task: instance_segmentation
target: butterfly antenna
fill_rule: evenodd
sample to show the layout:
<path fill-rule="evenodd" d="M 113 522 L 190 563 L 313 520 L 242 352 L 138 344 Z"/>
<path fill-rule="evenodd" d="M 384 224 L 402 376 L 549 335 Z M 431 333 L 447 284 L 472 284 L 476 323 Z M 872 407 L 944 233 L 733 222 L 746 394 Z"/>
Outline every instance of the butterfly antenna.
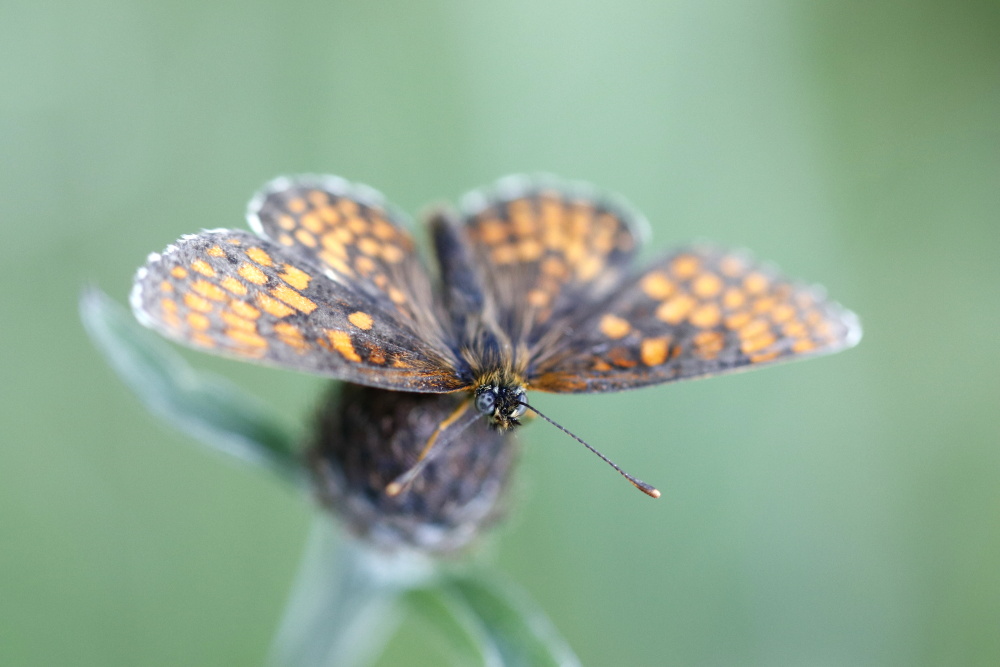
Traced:
<path fill-rule="evenodd" d="M 441 452 L 447 444 L 451 442 L 466 429 L 482 416 L 475 412 L 462 422 L 445 438 L 439 437 L 466 412 L 471 404 L 471 399 L 463 402 L 451 415 L 440 423 L 428 440 L 418 457 L 416 463 L 386 486 L 385 491 L 387 495 L 394 497 L 406 490 L 425 468 L 427 464 Z"/>
<path fill-rule="evenodd" d="M 529 404 L 523 401 L 520 403 L 545 420 L 583 445 L 628 480 L 636 488 L 652 498 L 659 498 L 661 494 L 660 491 L 651 485 L 644 482 L 623 470 L 599 451 L 582 439 Z"/>

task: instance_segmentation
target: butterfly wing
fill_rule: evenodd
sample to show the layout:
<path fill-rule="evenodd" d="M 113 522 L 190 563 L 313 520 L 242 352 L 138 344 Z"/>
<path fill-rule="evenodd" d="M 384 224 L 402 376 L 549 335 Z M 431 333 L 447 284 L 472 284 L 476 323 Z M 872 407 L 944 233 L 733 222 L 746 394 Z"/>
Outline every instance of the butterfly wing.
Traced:
<path fill-rule="evenodd" d="M 376 387 L 421 392 L 448 392 L 469 384 L 456 371 L 457 361 L 448 347 L 419 331 L 413 321 L 392 307 L 392 301 L 335 280 L 289 248 L 240 230 L 218 230 L 184 237 L 161 254 L 151 255 L 146 265 L 138 270 L 130 300 L 138 320 L 172 339 L 203 350 L 300 371 L 315 373 Z"/>
<path fill-rule="evenodd" d="M 487 297 L 484 301 L 484 320 L 496 327 L 513 346 L 527 348 L 529 357 L 534 356 L 533 348 L 545 345 L 545 338 L 560 334 L 558 322 L 584 304 L 602 300 L 616 289 L 634 257 L 645 221 L 625 204 L 598 193 L 588 185 L 563 183 L 550 177 L 508 177 L 490 188 L 465 195 L 461 204 L 465 242 L 470 248 Z"/>
<path fill-rule="evenodd" d="M 423 335 L 444 339 L 448 333 L 439 326 L 440 318 L 428 275 L 408 231 L 405 216 L 388 205 L 383 196 L 370 187 L 352 183 L 335 176 L 296 176 L 278 178 L 267 184 L 248 204 L 247 219 L 251 229 L 313 265 L 321 268 L 330 278 L 378 301 L 385 310 Z"/>
<path fill-rule="evenodd" d="M 583 314 L 562 339 L 535 362 L 529 380 L 530 388 L 555 392 L 594 392 L 613 391 L 749 368 L 785 360 L 834 352 L 855 345 L 862 333 L 855 314 L 826 299 L 821 289 L 794 282 L 742 253 L 706 247 L 695 247 L 680 250 L 657 262 L 590 313 Z"/>

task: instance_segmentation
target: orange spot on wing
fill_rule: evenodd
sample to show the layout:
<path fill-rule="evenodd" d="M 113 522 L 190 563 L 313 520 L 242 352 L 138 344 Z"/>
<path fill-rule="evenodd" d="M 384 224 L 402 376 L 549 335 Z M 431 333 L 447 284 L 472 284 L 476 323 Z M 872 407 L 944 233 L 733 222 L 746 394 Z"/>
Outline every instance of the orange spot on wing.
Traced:
<path fill-rule="evenodd" d="M 279 300 L 300 311 L 308 314 L 315 310 L 318 306 L 312 301 L 287 285 L 282 284 L 271 289 L 270 293 Z"/>
<path fill-rule="evenodd" d="M 224 301 L 228 298 L 226 293 L 218 286 L 204 280 L 198 280 L 191 284 L 191 289 L 200 295 L 215 301 Z"/>
<path fill-rule="evenodd" d="M 221 317 L 226 324 L 233 328 L 241 329 L 251 333 L 257 333 L 257 328 L 255 322 L 241 317 L 235 313 L 228 310 L 221 311 Z"/>
<path fill-rule="evenodd" d="M 274 331 L 282 342 L 291 347 L 301 352 L 309 348 L 309 344 L 306 342 L 300 329 L 291 323 L 285 322 L 279 322 L 274 325 Z"/>
<path fill-rule="evenodd" d="M 705 329 L 712 328 L 718 326 L 721 320 L 721 311 L 718 305 L 712 301 L 699 307 L 691 313 L 689 320 L 694 326 Z"/>
<path fill-rule="evenodd" d="M 722 300 L 723 306 L 729 310 L 733 310 L 741 307 L 746 303 L 746 298 L 743 292 L 736 288 L 728 288 L 723 295 Z"/>
<path fill-rule="evenodd" d="M 196 260 L 192 261 L 190 266 L 193 270 L 202 275 L 208 277 L 215 277 L 216 273 L 214 269 L 206 261 L 197 258 Z"/>
<path fill-rule="evenodd" d="M 355 311 L 348 316 L 348 320 L 355 326 L 363 330 L 370 330 L 373 325 L 373 318 L 368 314 L 361 311 Z"/>
<path fill-rule="evenodd" d="M 608 353 L 608 357 L 613 364 L 622 368 L 631 368 L 637 365 L 638 361 L 634 360 L 626 349 L 621 347 L 615 347 Z"/>
<path fill-rule="evenodd" d="M 220 281 L 221 286 L 235 295 L 242 296 L 246 295 L 248 291 L 245 285 L 238 280 L 230 276 L 227 276 Z"/>
<path fill-rule="evenodd" d="M 716 275 L 712 273 L 705 273 L 695 278 L 692 284 L 692 290 L 699 297 L 707 299 L 715 296 L 722 290 L 723 284 L 722 280 Z"/>
<path fill-rule="evenodd" d="M 405 256 L 405 252 L 395 245 L 386 243 L 382 248 L 381 255 L 383 260 L 388 263 L 393 264 L 397 263 L 403 260 Z"/>
<path fill-rule="evenodd" d="M 185 304 L 192 309 L 203 313 L 207 313 L 213 311 L 213 305 L 206 299 L 192 293 L 185 293 L 183 299 Z"/>
<path fill-rule="evenodd" d="M 668 358 L 669 346 L 669 339 L 664 337 L 657 338 L 649 338 L 642 341 L 640 349 L 640 356 L 643 362 L 647 366 L 656 366 L 665 362 Z"/>
<path fill-rule="evenodd" d="M 724 324 L 727 329 L 734 330 L 738 329 L 749 323 L 752 318 L 752 314 L 748 311 L 739 311 L 741 312 L 733 313 L 725 318 Z"/>
<path fill-rule="evenodd" d="M 517 259 L 517 253 L 516 246 L 512 244 L 498 245 L 494 248 L 491 254 L 492 261 L 498 264 L 509 264 L 515 262 Z"/>
<path fill-rule="evenodd" d="M 388 295 L 391 301 L 397 305 L 401 305 L 407 301 L 406 295 L 400 290 L 394 287 L 390 287 L 387 291 L 387 295 Z"/>
<path fill-rule="evenodd" d="M 527 293 L 527 301 L 530 306 L 537 308 L 542 308 L 549 304 L 549 294 L 543 290 L 537 289 L 533 289 Z"/>
<path fill-rule="evenodd" d="M 329 203 L 329 197 L 326 192 L 319 190 L 310 190 L 305 197 L 316 207 L 324 206 Z"/>
<path fill-rule="evenodd" d="M 576 266 L 577 279 L 583 281 L 588 281 L 594 278 L 604 266 L 604 260 L 599 256 L 595 255 L 591 255 L 579 262 Z"/>
<path fill-rule="evenodd" d="M 246 249 L 245 253 L 251 260 L 263 266 L 273 266 L 273 261 L 270 255 L 261 248 L 255 247 Z"/>
<path fill-rule="evenodd" d="M 239 275 L 249 282 L 258 285 L 264 285 L 267 281 L 267 275 L 259 268 L 251 264 L 245 263 L 239 266 L 237 270 Z"/>
<path fill-rule="evenodd" d="M 533 262 L 538 260 L 544 252 L 544 248 L 539 241 L 533 238 L 527 238 L 518 245 L 518 253 L 520 262 Z M 581 269 L 578 266 L 578 273 Z"/>
<path fill-rule="evenodd" d="M 766 331 L 749 339 L 744 339 L 741 344 L 741 350 L 746 354 L 752 354 L 760 351 L 773 345 L 777 340 L 774 334 L 769 331 Z"/>
<path fill-rule="evenodd" d="M 317 241 L 315 237 L 305 229 L 299 228 L 294 232 L 294 236 L 301 244 L 314 249 L 317 245 Z"/>
<path fill-rule="evenodd" d="M 496 245 L 506 241 L 509 235 L 509 230 L 506 224 L 496 219 L 485 219 L 480 222 L 478 229 L 479 239 L 484 243 L 488 245 Z"/>
<path fill-rule="evenodd" d="M 178 279 L 182 279 L 186 278 L 188 274 L 187 270 L 180 266 L 174 266 L 170 272 L 172 276 Z"/>
<path fill-rule="evenodd" d="M 173 285 L 167 281 L 162 281 L 160 285 L 160 290 L 165 293 L 169 293 L 174 291 Z"/>
<path fill-rule="evenodd" d="M 260 317 L 260 311 L 253 306 L 243 301 L 232 299 L 229 305 L 232 311 L 241 317 L 248 319 L 256 319 Z"/>
<path fill-rule="evenodd" d="M 672 260 L 669 267 L 672 274 L 679 279 L 688 279 L 696 275 L 700 268 L 701 264 L 701 260 L 697 257 L 693 255 L 680 255 Z"/>
<path fill-rule="evenodd" d="M 373 343 L 367 343 L 365 346 L 368 353 L 368 362 L 381 365 L 385 364 L 386 359 L 384 349 Z"/>
<path fill-rule="evenodd" d="M 290 215 L 286 214 L 281 214 L 278 218 L 278 223 L 279 227 L 287 231 L 293 230 L 296 226 L 295 218 Z"/>
<path fill-rule="evenodd" d="M 392 225 L 382 218 L 373 216 L 372 225 L 372 233 L 378 238 L 384 241 L 392 240 L 398 237 L 397 229 Z"/>
<path fill-rule="evenodd" d="M 345 216 L 357 214 L 359 209 L 358 204 L 352 200 L 344 198 L 342 198 L 337 201 L 337 206 Z"/>
<path fill-rule="evenodd" d="M 225 335 L 231 339 L 243 345 L 253 348 L 267 348 L 267 340 L 256 334 L 243 329 L 233 328 L 225 330 Z"/>
<path fill-rule="evenodd" d="M 280 318 L 286 317 L 296 312 L 283 303 L 263 293 L 259 293 L 256 299 L 262 310 L 275 317 Z"/>
<path fill-rule="evenodd" d="M 676 325 L 685 319 L 697 304 L 696 300 L 688 294 L 680 294 L 659 305 L 655 313 L 656 317 L 667 324 Z"/>
<path fill-rule="evenodd" d="M 808 332 L 804 324 L 798 321 L 790 321 L 783 326 L 782 331 L 786 336 L 798 338 L 806 336 Z"/>
<path fill-rule="evenodd" d="M 219 245 L 214 245 L 207 250 L 206 254 L 212 257 L 219 258 L 225 258 L 226 256 L 224 251 Z"/>
<path fill-rule="evenodd" d="M 796 340 L 791 347 L 792 351 L 796 353 L 805 353 L 814 350 L 817 346 L 817 344 L 811 340 L 807 339 Z"/>
<path fill-rule="evenodd" d="M 327 335 L 334 350 L 338 352 L 346 359 L 353 362 L 362 362 L 361 358 L 357 353 L 352 343 L 350 334 L 346 331 L 334 330 L 327 330 Z"/>
<path fill-rule="evenodd" d="M 781 303 L 774 308 L 771 314 L 772 321 L 777 324 L 781 324 L 793 318 L 795 314 L 795 309 L 787 303 Z"/>
<path fill-rule="evenodd" d="M 663 273 L 659 271 L 653 271 L 644 276 L 640 282 L 640 286 L 644 293 L 649 297 L 656 300 L 662 300 L 671 296 L 676 291 L 676 285 Z"/>
<path fill-rule="evenodd" d="M 354 266 L 361 275 L 366 276 L 375 272 L 378 267 L 374 260 L 366 255 L 360 255 L 355 259 Z"/>
<path fill-rule="evenodd" d="M 363 219 L 359 217 L 348 217 L 345 222 L 347 229 L 356 235 L 362 235 L 368 232 L 368 223 Z"/>
<path fill-rule="evenodd" d="M 741 339 L 750 339 L 770 331 L 770 325 L 765 319 L 759 318 L 739 328 L 738 333 Z"/>
<path fill-rule="evenodd" d="M 599 330 L 606 336 L 615 340 L 620 339 L 627 335 L 631 330 L 631 326 L 629 322 L 617 316 L 610 314 L 605 314 L 601 319 L 599 323 Z"/>
<path fill-rule="evenodd" d="M 324 223 L 316 212 L 311 212 L 301 216 L 300 223 L 303 228 L 314 234 L 319 234 L 324 228 Z"/>
<path fill-rule="evenodd" d="M 287 201 L 287 206 L 288 210 L 296 214 L 300 214 L 305 211 L 308 205 L 307 205 L 306 201 L 301 198 L 294 198 Z"/>
<path fill-rule="evenodd" d="M 356 246 L 361 253 L 371 257 L 378 257 L 381 251 L 381 243 L 370 237 L 366 236 L 358 239 L 356 243 Z"/>
<path fill-rule="evenodd" d="M 298 290 L 303 290 L 307 288 L 311 280 L 311 276 L 304 271 L 290 264 L 285 264 L 283 273 L 278 276 L 292 287 Z"/>
<path fill-rule="evenodd" d="M 720 331 L 702 331 L 694 337 L 693 341 L 695 348 L 695 353 L 699 356 L 706 359 L 715 359 L 723 349 L 725 344 L 725 337 Z"/>
<path fill-rule="evenodd" d="M 198 312 L 189 312 L 186 317 L 188 323 L 194 330 L 205 331 L 210 327 L 210 319 L 205 315 Z"/>
<path fill-rule="evenodd" d="M 563 279 L 567 276 L 568 272 L 566 265 L 562 260 L 556 257 L 548 257 L 540 263 L 540 268 L 541 272 L 546 275 L 556 279 Z"/>
<path fill-rule="evenodd" d="M 751 294 L 759 294 L 764 292 L 767 288 L 769 284 L 768 278 L 759 272 L 753 272 L 746 277 L 743 282 L 744 289 Z"/>

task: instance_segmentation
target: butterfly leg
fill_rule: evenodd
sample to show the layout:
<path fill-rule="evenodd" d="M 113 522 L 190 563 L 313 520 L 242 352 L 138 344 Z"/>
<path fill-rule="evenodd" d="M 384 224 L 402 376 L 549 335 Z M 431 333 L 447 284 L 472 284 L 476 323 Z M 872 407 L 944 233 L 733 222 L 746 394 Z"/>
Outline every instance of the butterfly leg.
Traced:
<path fill-rule="evenodd" d="M 412 467 L 392 481 L 385 489 L 387 495 L 395 496 L 405 490 L 422 471 L 426 465 L 432 458 L 432 454 L 440 450 L 449 440 L 439 440 L 440 435 L 468 412 L 472 402 L 472 397 L 464 401 L 445 419 L 440 423 L 428 439 Z M 475 412 L 459 426 L 455 433 L 456 436 L 481 416 Z"/>

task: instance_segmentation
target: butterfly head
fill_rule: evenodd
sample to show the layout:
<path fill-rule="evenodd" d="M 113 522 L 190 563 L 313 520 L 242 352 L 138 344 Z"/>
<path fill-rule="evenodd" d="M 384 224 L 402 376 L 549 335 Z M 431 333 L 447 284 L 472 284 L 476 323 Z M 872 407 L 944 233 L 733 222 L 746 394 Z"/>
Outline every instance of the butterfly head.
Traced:
<path fill-rule="evenodd" d="M 475 393 L 474 404 L 478 413 L 488 418 L 491 424 L 499 430 L 504 431 L 511 429 L 521 424 L 519 420 L 527 410 L 526 399 L 526 392 L 523 386 L 516 384 L 487 383 L 479 386 Z"/>

